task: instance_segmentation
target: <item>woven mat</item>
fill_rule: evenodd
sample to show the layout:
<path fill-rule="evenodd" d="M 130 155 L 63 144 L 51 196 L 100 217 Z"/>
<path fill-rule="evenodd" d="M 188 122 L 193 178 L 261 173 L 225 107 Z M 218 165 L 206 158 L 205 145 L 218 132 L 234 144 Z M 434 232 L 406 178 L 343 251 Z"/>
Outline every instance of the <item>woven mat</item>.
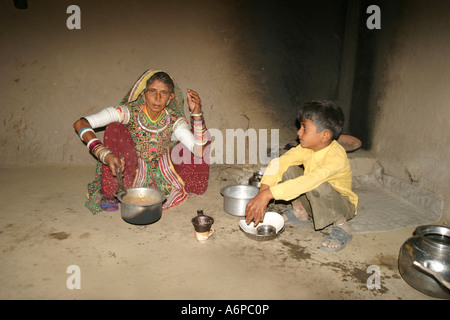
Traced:
<path fill-rule="evenodd" d="M 370 188 L 364 188 L 364 190 L 359 190 L 355 187 L 355 191 L 359 197 L 358 213 L 353 219 L 349 221 L 353 233 L 364 233 L 381 232 L 395 230 L 407 227 L 411 227 L 428 224 L 432 224 L 438 221 L 440 217 L 425 210 L 417 207 L 407 200 L 397 196 L 387 189 L 380 187 L 374 187 Z"/>
<path fill-rule="evenodd" d="M 436 223 L 440 219 L 443 208 L 443 201 L 442 197 L 413 185 L 407 181 L 403 181 L 394 177 L 383 174 L 383 169 L 380 165 L 376 165 L 373 173 L 356 177 L 353 181 L 353 188 L 355 192 L 359 197 L 358 214 L 348 223 L 351 225 L 353 233 L 362 233 L 381 232 L 395 230 L 407 227 L 415 227 L 421 225 Z"/>

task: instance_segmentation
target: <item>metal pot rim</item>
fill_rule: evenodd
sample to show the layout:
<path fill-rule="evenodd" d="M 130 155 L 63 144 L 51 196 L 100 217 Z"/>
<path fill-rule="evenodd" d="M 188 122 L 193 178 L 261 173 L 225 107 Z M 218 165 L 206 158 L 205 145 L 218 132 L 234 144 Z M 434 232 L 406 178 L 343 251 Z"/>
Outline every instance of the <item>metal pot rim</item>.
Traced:
<path fill-rule="evenodd" d="M 420 226 L 415 229 L 414 234 L 421 236 L 425 236 L 427 234 L 438 234 L 446 236 L 450 236 L 450 228 L 440 225 L 422 225 L 424 226 Z"/>
<path fill-rule="evenodd" d="M 144 187 L 131 187 L 133 188 L 128 188 L 126 189 L 127 193 L 125 195 L 123 192 L 119 192 L 116 196 L 119 201 L 124 204 L 132 206 L 145 207 L 149 207 L 160 204 L 166 200 L 166 196 L 164 193 L 157 189 Z M 150 204 L 139 204 L 126 201 L 122 197 L 128 194 L 129 194 L 128 191 L 133 190 L 139 190 L 137 189 L 152 190 L 161 195 L 161 200 L 158 201 Z"/>
<path fill-rule="evenodd" d="M 450 228 L 440 225 L 424 225 L 416 228 L 413 234 L 414 236 L 418 236 L 419 237 L 428 243 L 434 246 L 438 246 L 440 248 L 444 249 L 446 248 L 450 250 L 450 244 L 448 244 L 436 241 L 426 236 L 431 234 L 444 236 L 446 237 L 450 237 Z"/>
<path fill-rule="evenodd" d="M 253 199 L 259 191 L 259 188 L 256 187 L 251 185 L 241 184 L 237 184 L 233 185 L 230 185 L 222 188 L 220 192 L 223 196 L 229 198 L 233 199 L 246 200 Z M 256 192 L 255 196 L 251 197 L 234 197 L 227 194 L 226 195 L 226 190 L 233 188 L 237 188 L 235 187 L 250 189 L 254 189 Z"/>

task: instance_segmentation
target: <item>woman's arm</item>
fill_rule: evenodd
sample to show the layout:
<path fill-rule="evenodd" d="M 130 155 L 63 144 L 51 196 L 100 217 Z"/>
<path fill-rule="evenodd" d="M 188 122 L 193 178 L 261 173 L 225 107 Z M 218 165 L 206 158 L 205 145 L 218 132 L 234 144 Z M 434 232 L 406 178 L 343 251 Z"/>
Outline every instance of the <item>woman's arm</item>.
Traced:
<path fill-rule="evenodd" d="M 203 157 L 207 142 L 209 141 L 209 134 L 205 126 L 203 118 L 203 114 L 201 110 L 201 100 L 197 92 L 189 89 L 188 88 L 187 93 L 188 103 L 191 115 L 194 132 L 193 135 L 187 123 L 178 124 L 180 125 L 175 124 L 175 129 L 173 133 L 176 140 L 180 141 L 184 145 L 197 157 Z"/>
<path fill-rule="evenodd" d="M 192 153 L 198 158 L 202 158 L 205 150 L 206 144 L 209 140 L 208 132 L 204 132 L 199 135 L 196 135 L 196 131 L 200 131 L 199 127 L 196 129 L 194 123 L 194 135 L 191 131 L 187 123 L 183 117 L 178 120 L 182 123 L 175 123 L 174 127 L 175 127 L 173 134 L 173 139 L 179 141 Z M 204 127 L 202 121 L 201 125 L 202 129 Z"/>
<path fill-rule="evenodd" d="M 195 140 L 194 153 L 196 155 L 200 154 L 200 157 L 202 157 L 205 151 L 206 145 L 209 140 L 209 134 L 205 126 L 203 116 L 201 103 L 201 99 L 199 95 L 196 91 L 187 88 L 187 93 L 188 103 L 191 115 L 193 122 L 194 136 Z"/>
<path fill-rule="evenodd" d="M 105 147 L 97 137 L 93 129 L 107 125 L 113 122 L 119 122 L 123 123 L 128 122 L 129 118 L 128 108 L 124 107 L 109 107 L 96 114 L 82 118 L 77 121 L 72 125 L 82 141 L 85 142 L 89 150 L 96 158 L 109 167 L 113 175 L 115 176 L 115 168 L 119 167 L 124 171 L 124 162 L 122 161 L 107 148 Z"/>

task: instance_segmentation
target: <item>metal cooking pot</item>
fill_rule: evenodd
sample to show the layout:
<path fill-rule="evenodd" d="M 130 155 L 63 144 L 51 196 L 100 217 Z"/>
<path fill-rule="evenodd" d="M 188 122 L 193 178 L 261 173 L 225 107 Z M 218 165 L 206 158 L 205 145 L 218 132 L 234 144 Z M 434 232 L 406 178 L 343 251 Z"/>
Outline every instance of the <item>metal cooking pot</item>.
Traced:
<path fill-rule="evenodd" d="M 156 189 L 141 187 L 137 187 L 135 188 L 129 188 L 125 190 L 116 192 L 116 196 L 121 204 L 121 215 L 123 220 L 131 224 L 142 225 L 153 223 L 159 220 L 162 214 L 162 203 L 166 200 L 166 195 L 162 192 Z"/>
<path fill-rule="evenodd" d="M 249 201 L 255 197 L 258 194 L 259 190 L 257 187 L 248 185 L 231 185 L 221 189 L 221 193 L 224 197 L 224 211 L 232 215 L 239 216 L 245 216 L 246 207 Z"/>
<path fill-rule="evenodd" d="M 412 287 L 428 295 L 439 298 L 450 299 L 450 228 L 437 225 L 427 225 L 417 227 L 412 235 L 401 247 L 398 261 L 399 271 L 404 280 Z"/>

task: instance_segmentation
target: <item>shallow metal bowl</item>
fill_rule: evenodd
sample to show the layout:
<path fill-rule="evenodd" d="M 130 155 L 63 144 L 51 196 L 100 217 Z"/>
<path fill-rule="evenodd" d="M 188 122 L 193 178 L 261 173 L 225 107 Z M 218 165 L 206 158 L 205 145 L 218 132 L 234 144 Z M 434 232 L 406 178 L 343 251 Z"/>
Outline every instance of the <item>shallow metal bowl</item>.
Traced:
<path fill-rule="evenodd" d="M 276 229 L 274 226 L 270 225 L 261 225 L 257 227 L 257 235 L 263 235 L 268 236 L 277 234 L 276 233 Z"/>
<path fill-rule="evenodd" d="M 266 212 L 265 216 L 262 222 L 255 227 L 253 221 L 249 224 L 246 223 L 245 219 L 239 220 L 239 226 L 242 232 L 249 238 L 253 240 L 260 241 L 265 241 L 272 240 L 278 237 L 284 230 L 284 221 L 283 217 L 279 214 L 275 212 Z M 268 233 L 258 234 L 260 230 L 272 230 L 273 234 Z"/>
<path fill-rule="evenodd" d="M 276 233 L 275 234 L 267 235 L 259 234 L 255 234 L 247 232 L 240 226 L 241 231 L 249 238 L 256 241 L 267 241 L 272 240 L 276 238 L 283 232 L 285 228 L 283 227 Z"/>

